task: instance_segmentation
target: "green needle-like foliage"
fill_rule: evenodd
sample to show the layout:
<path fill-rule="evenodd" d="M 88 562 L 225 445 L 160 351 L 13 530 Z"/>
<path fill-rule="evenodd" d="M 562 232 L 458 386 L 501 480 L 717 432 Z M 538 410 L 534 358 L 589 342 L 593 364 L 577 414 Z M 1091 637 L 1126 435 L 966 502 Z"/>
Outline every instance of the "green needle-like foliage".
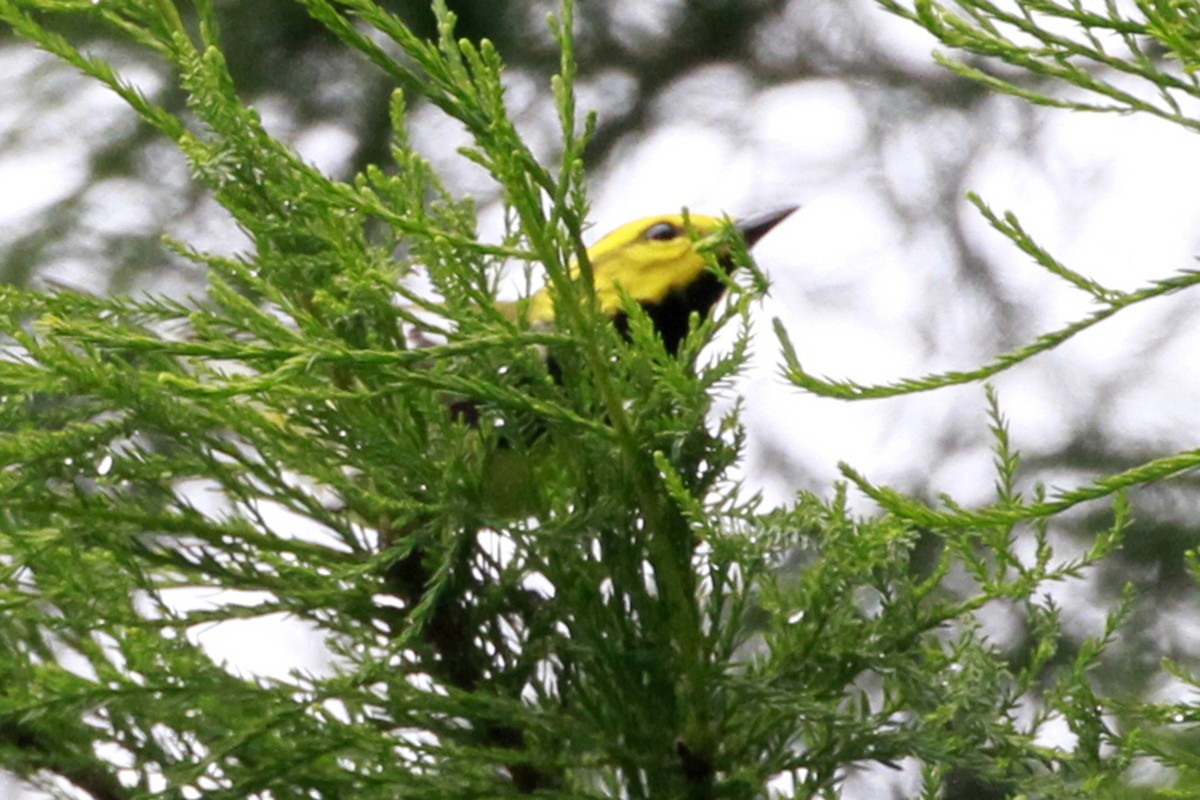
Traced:
<path fill-rule="evenodd" d="M 489 43 L 456 40 L 453 14 L 438 0 L 439 39 L 427 42 L 370 0 L 301 0 L 305 10 L 394 79 L 392 159 L 340 183 L 320 173 L 267 133 L 232 81 L 220 49 L 220 12 L 213 0 L 0 0 L 0 17 L 19 35 L 109 86 L 177 147 L 249 239 L 234 257 L 167 245 L 207 270 L 207 292 L 189 301 L 0 289 L 0 766 L 62 796 L 102 798 L 484 798 L 535 792 L 548 797 L 832 797 L 854 767 L 917 767 L 931 799 L 965 773 L 1010 797 L 1119 796 L 1132 759 L 1149 755 L 1194 777 L 1197 762 L 1163 732 L 1196 712 L 1101 697 L 1090 675 L 1127 611 L 1113 608 L 1104 636 L 1067 651 L 1048 583 L 1073 580 L 1116 548 L 1130 512 L 1121 490 L 1195 466 L 1190 459 L 1100 480 L 1078 501 L 1113 496 L 1113 520 L 1084 554 L 1056 554 L 1048 529 L 1073 496 L 1020 498 L 1006 423 L 990 393 L 998 475 L 996 504 L 983 510 L 935 509 L 846 472 L 888 512 L 868 519 L 850 515 L 842 486 L 827 500 L 801 493 L 791 506 L 767 511 L 730 476 L 744 443 L 736 412 L 716 420 L 709 403 L 742 368 L 749 346 L 745 318 L 765 286 L 746 260 L 731 301 L 671 358 L 635 312 L 625 342 L 567 275 L 587 212 L 581 156 L 592 122 L 577 128 L 570 1 L 551 22 L 563 54 L 552 85 L 563 134 L 558 164 L 544 165 L 520 139 L 505 109 L 501 61 Z M 464 126 L 473 141 L 463 152 L 502 186 L 510 232 L 498 244 L 478 241 L 471 200 L 453 197 L 406 140 L 406 102 L 432 103 Z M 67 15 L 99 22 L 163 59 L 189 100 L 187 117 L 173 115 L 54 30 Z M 287 677 L 264 678 L 213 660 L 196 637 L 213 626 L 278 615 L 307 622 Z M 543 270 L 564 308 L 554 332 L 527 330 L 492 306 L 503 269 Z M 1094 323 L 1092 319 L 979 370 L 874 389 L 807 377 L 789 349 L 785 374 L 808 391 L 871 398 L 982 379 Z M 1053 260 L 1012 219 L 993 216 L 987 217 L 1045 267 L 1102 303 L 1094 320 L 1192 283 L 1192 275 L 1131 293 L 1112 293 Z M 980 615 L 1000 607 L 1022 619 L 1025 640 L 1019 653 L 988 641 Z M 699 357 L 714 328 L 741 325 L 726 355 Z M 1044 744 L 1043 730 L 1061 722 L 1078 741 L 1073 749 Z M 1173 29 L 1164 40 L 1190 70 L 1193 40 Z M 333 666 L 317 673 L 303 656 L 319 643 Z M 434 294 L 412 290 L 414 275 L 427 276 Z M 949 24 L 924 3 L 913 14 Z"/>

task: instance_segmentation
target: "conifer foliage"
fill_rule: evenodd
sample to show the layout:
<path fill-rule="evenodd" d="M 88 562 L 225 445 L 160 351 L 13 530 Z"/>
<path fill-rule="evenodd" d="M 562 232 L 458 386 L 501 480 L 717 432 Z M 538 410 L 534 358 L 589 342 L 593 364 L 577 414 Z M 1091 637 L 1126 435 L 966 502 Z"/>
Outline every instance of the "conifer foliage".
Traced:
<path fill-rule="evenodd" d="M 1111 523 L 1084 554 L 1056 554 L 1047 527 L 1068 502 L 1019 496 L 1007 423 L 989 390 L 998 476 L 998 501 L 982 511 L 930 507 L 846 473 L 888 511 L 867 519 L 848 514 L 844 486 L 767 510 L 730 476 L 744 443 L 736 412 L 714 417 L 711 396 L 729 390 L 749 347 L 745 318 L 765 284 L 748 262 L 727 306 L 669 357 L 633 307 L 629 341 L 622 339 L 568 278 L 587 214 L 582 156 L 592 123 L 574 107 L 571 2 L 550 20 L 563 56 L 552 85 L 563 135 L 556 164 L 538 162 L 505 111 L 501 60 L 490 43 L 459 40 L 444 0 L 433 2 L 441 36 L 427 42 L 370 0 L 300 0 L 305 11 L 395 80 L 392 159 L 342 182 L 326 177 L 269 134 L 234 86 L 221 51 L 220 13 L 214 0 L 0 0 L 0 18 L 19 35 L 110 87 L 186 156 L 196 176 L 244 230 L 248 245 L 232 257 L 165 242 L 209 275 L 204 296 L 181 300 L 0 287 L 0 766 L 64 798 L 305 798 L 492 797 L 536 792 L 551 797 L 833 797 L 854 767 L 908 768 L 931 798 L 969 777 L 996 792 L 1055 798 L 1122 788 L 1135 757 L 1151 756 L 1194 782 L 1196 759 L 1169 748 L 1163 723 L 1194 718 L 1191 708 L 1120 703 L 1096 693 L 1090 674 L 1121 621 L 1125 606 L 1111 609 L 1103 635 L 1066 650 L 1047 583 L 1075 579 L 1117 547 L 1130 510 L 1120 491 L 1137 480 L 1098 485 L 1084 500 L 1113 496 Z M 480 242 L 471 200 L 452 196 L 406 140 L 406 102 L 431 103 L 462 124 L 473 142 L 461 152 L 501 185 L 509 224 L 502 242 Z M 287 677 L 263 677 L 213 659 L 196 634 L 224 623 L 287 617 L 308 623 Z M 80 16 L 160 57 L 189 101 L 186 115 L 172 114 L 62 32 Z M 524 329 L 492 306 L 502 269 L 543 271 L 565 308 L 553 332 Z M 1022 620 L 1026 634 L 1018 657 L 980 634 L 978 613 L 1000 605 Z M 864 391 L 808 376 L 787 347 L 785 375 L 807 391 L 859 396 Z M 737 326 L 728 352 L 699 356 L 713 328 Z M 1039 736 L 1065 724 L 1076 745 L 1048 748 Z M 321 670 L 304 656 L 315 642 L 329 655 Z M 1025 247 L 1015 221 L 994 220 Z M 434 292 L 411 289 L 414 274 L 427 278 Z"/>

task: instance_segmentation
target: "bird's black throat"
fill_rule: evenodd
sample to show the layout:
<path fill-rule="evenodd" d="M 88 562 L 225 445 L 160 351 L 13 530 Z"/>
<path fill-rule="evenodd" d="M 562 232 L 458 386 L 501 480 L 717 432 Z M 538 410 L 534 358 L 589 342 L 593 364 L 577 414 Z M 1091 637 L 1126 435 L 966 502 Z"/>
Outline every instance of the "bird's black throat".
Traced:
<path fill-rule="evenodd" d="M 653 303 L 643 303 L 642 306 L 651 320 L 655 329 L 661 338 L 668 353 L 674 356 L 688 332 L 690 316 L 694 312 L 704 319 L 725 291 L 725 285 L 719 277 L 710 271 L 706 271 L 686 286 L 669 293 L 660 301 Z M 622 312 L 618 312 L 612 322 L 623 336 L 628 336 L 628 317 Z"/>

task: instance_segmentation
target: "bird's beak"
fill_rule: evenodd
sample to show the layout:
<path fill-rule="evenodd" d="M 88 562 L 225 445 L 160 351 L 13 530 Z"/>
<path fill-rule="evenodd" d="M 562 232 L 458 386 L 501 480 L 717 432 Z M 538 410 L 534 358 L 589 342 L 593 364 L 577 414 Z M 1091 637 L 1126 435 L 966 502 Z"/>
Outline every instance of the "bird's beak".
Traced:
<path fill-rule="evenodd" d="M 797 210 L 798 206 L 790 206 L 737 221 L 734 226 L 744 237 L 747 248 L 752 247 L 760 239 L 784 219 Z"/>

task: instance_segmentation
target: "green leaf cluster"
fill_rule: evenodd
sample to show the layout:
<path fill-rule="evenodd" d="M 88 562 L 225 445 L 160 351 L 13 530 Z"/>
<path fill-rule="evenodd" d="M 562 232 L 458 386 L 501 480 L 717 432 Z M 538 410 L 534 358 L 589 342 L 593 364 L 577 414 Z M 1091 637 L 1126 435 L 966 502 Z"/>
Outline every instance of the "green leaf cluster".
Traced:
<path fill-rule="evenodd" d="M 742 369 L 750 346 L 746 317 L 766 284 L 749 263 L 720 317 L 700 323 L 678 358 L 668 357 L 634 307 L 627 342 L 592 305 L 581 233 L 587 213 L 582 155 L 592 126 L 574 107 L 571 3 L 550 20 L 563 52 L 552 86 L 563 136 L 555 165 L 547 167 L 520 138 L 506 110 L 501 59 L 487 42 L 458 41 L 447 4 L 434 1 L 440 36 L 428 42 L 369 0 L 301 0 L 310 15 L 396 80 L 393 159 L 340 183 L 320 173 L 266 131 L 225 68 L 216 3 L 0 0 L 0 17 L 20 35 L 109 86 L 177 147 L 247 237 L 244 251 L 230 256 L 169 244 L 210 276 L 205 296 L 184 301 L 0 288 L 0 765 L 58 794 L 111 798 L 302 798 L 493 797 L 536 792 L 549 797 L 833 797 L 856 766 L 920 768 L 928 798 L 965 773 L 1012 796 L 1063 797 L 1121 790 L 1129 763 L 1150 752 L 1171 766 L 1189 760 L 1165 738 L 1112 722 L 1148 719 L 1146 707 L 1122 709 L 1097 694 L 1091 672 L 1127 611 L 1115 608 L 1101 637 L 1069 650 L 1048 585 L 1074 579 L 1116 548 L 1130 513 L 1120 489 L 1190 467 L 1186 462 L 1103 481 L 1085 499 L 1113 495 L 1113 522 L 1083 555 L 1056 554 L 1049 525 L 1070 499 L 1023 501 L 1015 489 L 1018 465 L 996 397 L 991 397 L 999 481 L 994 507 L 938 511 L 846 473 L 889 513 L 855 518 L 840 486 L 829 501 L 802 492 L 789 507 L 768 510 L 731 477 L 745 440 L 735 411 L 715 419 L 709 402 Z M 406 103 L 431 103 L 464 126 L 473 142 L 461 152 L 502 186 L 508 227 L 499 244 L 478 241 L 472 202 L 452 196 L 406 138 Z M 163 60 L 188 98 L 188 115 L 174 115 L 55 30 L 71 14 L 107 25 Z M 286 617 L 306 623 L 286 677 L 260 677 L 214 660 L 199 641 L 215 625 Z M 529 330 L 493 305 L 502 272 L 543 270 L 562 308 L 556 331 Z M 1115 310 L 1184 286 L 1182 280 L 1130 294 L 1111 293 L 1053 261 L 1009 219 L 989 218 L 1049 269 Z M 849 386 L 850 397 L 917 391 L 994 374 L 991 369 L 874 391 Z M 986 621 L 997 612 L 1020 620 L 1021 646 L 992 639 Z M 737 324 L 734 345 L 722 355 L 700 354 L 713 329 Z M 836 394 L 839 386 L 806 377 L 789 349 L 786 374 L 805 389 Z M 317 641 L 331 668 L 305 667 L 299 654 Z M 1054 725 L 1065 725 L 1077 745 L 1045 742 Z M 1027 359 L 1079 327 L 1018 354 Z M 575 258 L 586 279 L 568 277 Z"/>

